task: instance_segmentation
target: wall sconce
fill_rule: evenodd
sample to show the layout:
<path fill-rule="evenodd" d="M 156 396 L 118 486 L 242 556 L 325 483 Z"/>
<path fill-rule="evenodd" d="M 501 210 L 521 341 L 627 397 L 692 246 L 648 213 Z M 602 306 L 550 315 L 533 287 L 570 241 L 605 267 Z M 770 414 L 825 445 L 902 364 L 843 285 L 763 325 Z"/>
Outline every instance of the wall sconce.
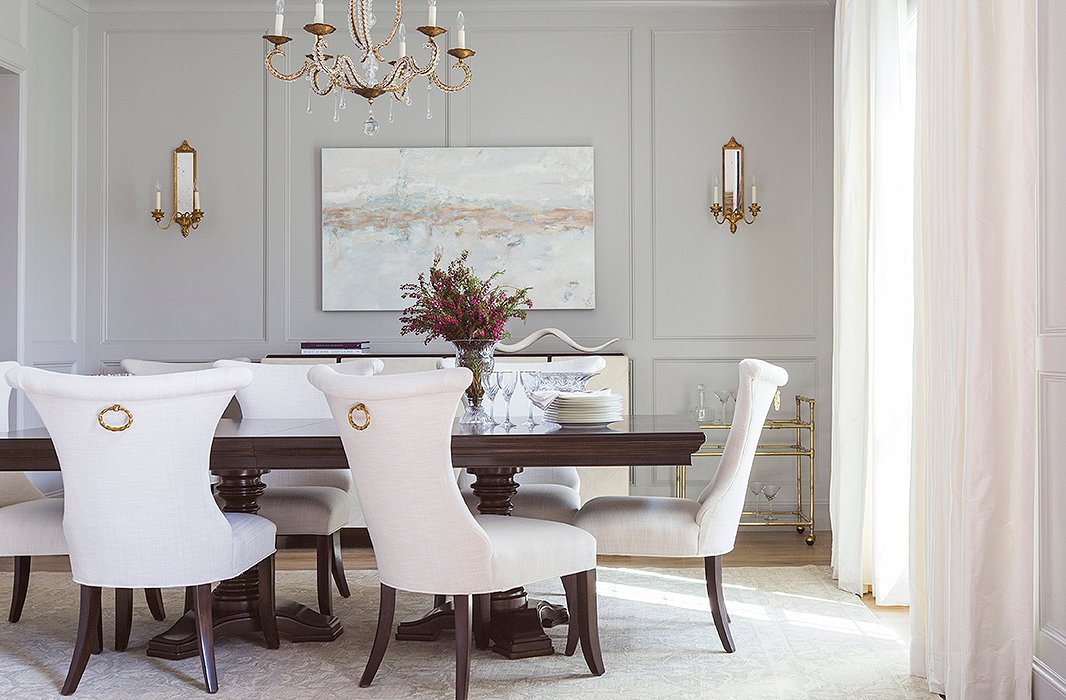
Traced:
<path fill-rule="evenodd" d="M 174 190 L 173 213 L 164 227 L 159 222 L 166 216 L 161 208 L 162 200 L 160 183 L 156 182 L 155 207 L 151 214 L 160 230 L 167 230 L 174 221 L 179 225 L 183 237 L 188 237 L 190 229 L 196 229 L 203 217 L 198 188 L 196 150 L 189 145 L 186 139 L 173 152 L 173 186 Z"/>
<path fill-rule="evenodd" d="M 713 193 L 713 203 L 710 210 L 718 224 L 729 222 L 731 234 L 735 234 L 738 222 L 743 221 L 747 224 L 753 224 L 761 209 L 757 201 L 757 188 L 753 185 L 751 189 L 751 203 L 748 209 L 751 214 L 751 220 L 747 220 L 744 208 L 745 175 L 744 170 L 744 147 L 732 137 L 722 148 L 722 180 L 724 187 L 725 202 L 723 207 L 716 175 Z"/>

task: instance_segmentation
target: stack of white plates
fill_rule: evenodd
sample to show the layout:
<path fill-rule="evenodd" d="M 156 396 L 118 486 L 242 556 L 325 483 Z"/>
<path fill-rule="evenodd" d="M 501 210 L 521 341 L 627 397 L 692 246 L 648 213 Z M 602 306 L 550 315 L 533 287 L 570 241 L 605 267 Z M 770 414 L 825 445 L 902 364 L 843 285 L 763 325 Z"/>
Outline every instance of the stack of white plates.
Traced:
<path fill-rule="evenodd" d="M 569 392 L 558 396 L 545 408 L 545 419 L 565 427 L 599 428 L 621 419 L 623 414 L 623 395 L 616 393 L 599 393 L 581 394 Z"/>

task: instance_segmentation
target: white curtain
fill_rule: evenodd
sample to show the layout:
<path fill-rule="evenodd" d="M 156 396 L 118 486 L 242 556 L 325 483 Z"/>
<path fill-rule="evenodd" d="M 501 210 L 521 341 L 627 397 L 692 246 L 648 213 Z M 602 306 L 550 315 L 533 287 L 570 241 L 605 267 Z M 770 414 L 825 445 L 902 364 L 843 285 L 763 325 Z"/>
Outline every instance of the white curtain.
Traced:
<path fill-rule="evenodd" d="M 839 0 L 836 5 L 835 70 L 836 121 L 835 126 L 834 338 L 831 507 L 834 573 L 842 589 L 861 594 L 872 590 L 879 605 L 906 605 L 908 601 L 908 543 L 913 313 L 914 33 L 906 0 Z"/>
<path fill-rule="evenodd" d="M 916 290 L 912 555 L 912 672 L 928 678 L 930 689 L 954 700 L 1031 698 L 1033 595 L 1033 495 L 1035 466 L 1036 210 L 1037 157 L 1036 0 L 923 0 L 918 19 L 916 234 Z"/>

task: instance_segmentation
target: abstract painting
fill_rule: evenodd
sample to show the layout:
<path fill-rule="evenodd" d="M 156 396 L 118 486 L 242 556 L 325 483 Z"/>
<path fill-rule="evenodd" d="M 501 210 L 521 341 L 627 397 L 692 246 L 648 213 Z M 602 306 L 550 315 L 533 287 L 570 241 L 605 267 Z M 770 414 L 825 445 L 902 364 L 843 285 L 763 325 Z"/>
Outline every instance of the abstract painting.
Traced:
<path fill-rule="evenodd" d="M 530 288 L 536 309 L 595 309 L 594 187 L 592 147 L 519 147 L 513 148 L 410 148 L 392 149 L 322 148 L 322 304 L 324 310 L 399 310 L 406 306 L 398 288 L 429 268 L 436 251 L 450 260 L 466 249 L 476 272 L 482 277 L 503 269 L 501 283 Z"/>

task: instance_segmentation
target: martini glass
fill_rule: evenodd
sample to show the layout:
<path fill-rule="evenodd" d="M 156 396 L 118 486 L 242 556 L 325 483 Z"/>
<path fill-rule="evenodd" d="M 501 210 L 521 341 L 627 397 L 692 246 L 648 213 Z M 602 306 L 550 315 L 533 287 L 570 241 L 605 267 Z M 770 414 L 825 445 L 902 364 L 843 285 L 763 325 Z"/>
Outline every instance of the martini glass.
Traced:
<path fill-rule="evenodd" d="M 720 401 L 721 407 L 721 412 L 716 417 L 715 423 L 723 424 L 727 424 L 726 406 L 731 390 L 723 389 L 721 390 L 715 390 L 714 393 L 715 397 Z"/>
<path fill-rule="evenodd" d="M 748 488 L 751 494 L 755 497 L 754 516 L 757 517 L 761 514 L 758 507 L 758 498 L 762 491 L 764 484 L 759 481 L 751 481 Z"/>
<path fill-rule="evenodd" d="M 771 522 L 778 519 L 774 516 L 772 502 L 780 490 L 781 486 L 774 484 L 764 484 L 761 491 L 768 501 L 768 510 L 764 520 Z"/>

